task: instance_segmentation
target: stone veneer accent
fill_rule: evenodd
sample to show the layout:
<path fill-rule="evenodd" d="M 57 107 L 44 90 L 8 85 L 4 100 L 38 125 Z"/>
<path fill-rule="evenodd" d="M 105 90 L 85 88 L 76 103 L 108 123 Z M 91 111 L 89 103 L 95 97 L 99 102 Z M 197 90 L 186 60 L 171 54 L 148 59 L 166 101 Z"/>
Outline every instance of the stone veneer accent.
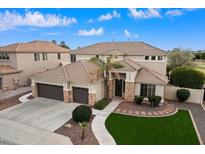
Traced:
<path fill-rule="evenodd" d="M 96 94 L 94 93 L 89 93 L 88 102 L 89 100 L 88 104 L 91 106 L 93 106 L 95 104 L 96 100 Z"/>
<path fill-rule="evenodd" d="M 113 80 L 108 80 L 109 83 L 108 96 L 111 100 L 113 96 Z"/>
<path fill-rule="evenodd" d="M 33 86 L 31 87 L 32 91 L 32 96 L 34 97 L 38 96 L 36 94 L 36 91 L 35 86 Z"/>
<path fill-rule="evenodd" d="M 64 102 L 68 103 L 69 101 L 69 91 L 63 91 L 64 95 Z"/>
<path fill-rule="evenodd" d="M 135 91 L 133 90 L 135 90 L 134 86 L 135 86 L 134 82 L 125 82 L 125 100 L 127 101 L 131 101 L 132 102 L 134 98 Z"/>

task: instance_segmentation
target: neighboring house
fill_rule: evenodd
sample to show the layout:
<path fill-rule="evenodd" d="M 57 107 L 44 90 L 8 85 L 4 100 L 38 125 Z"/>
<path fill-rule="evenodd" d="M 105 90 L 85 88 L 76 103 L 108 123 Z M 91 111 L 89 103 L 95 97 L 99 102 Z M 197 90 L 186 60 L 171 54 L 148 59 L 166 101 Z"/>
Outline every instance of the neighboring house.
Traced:
<path fill-rule="evenodd" d="M 84 60 L 88 60 L 93 57 L 98 57 L 106 61 L 106 60 L 108 56 L 112 56 L 112 59 L 117 61 L 120 60 L 124 60 L 129 59 L 138 63 L 148 68 L 158 72 L 165 75 L 166 73 L 167 53 L 160 49 L 143 42 L 104 42 L 100 43 L 97 43 L 93 45 L 88 46 L 76 49 L 71 52 L 71 62 Z"/>
<path fill-rule="evenodd" d="M 64 61 L 68 63 L 70 60 L 70 56 L 69 49 L 64 48 L 57 45 L 51 42 L 45 41 L 31 41 L 33 42 L 23 43 L 18 43 L 0 47 L 0 90 L 4 90 L 13 89 L 16 87 L 25 86 L 30 84 L 30 76 L 40 72 L 42 72 L 52 68 L 54 68 Z"/>
<path fill-rule="evenodd" d="M 37 96 L 49 98 L 51 99 L 62 100 L 65 102 L 75 102 L 88 104 L 92 106 L 97 101 L 105 97 L 106 89 L 106 82 L 104 81 L 103 74 L 99 66 L 92 62 L 88 61 L 79 61 L 77 62 L 60 66 L 56 68 L 36 75 L 32 77 L 32 90 L 33 96 Z M 146 97 L 146 98 L 151 95 L 158 95 L 162 97 L 162 103 L 164 96 L 164 89 L 167 83 L 167 77 L 163 74 L 152 70 L 132 60 L 127 59 L 125 60 L 120 60 L 117 62 L 124 66 L 118 69 L 112 69 L 110 72 L 111 76 L 109 80 L 111 86 L 109 88 L 109 96 L 114 97 L 119 97 L 123 98 L 128 101 L 133 101 L 135 95 L 142 95 Z"/>

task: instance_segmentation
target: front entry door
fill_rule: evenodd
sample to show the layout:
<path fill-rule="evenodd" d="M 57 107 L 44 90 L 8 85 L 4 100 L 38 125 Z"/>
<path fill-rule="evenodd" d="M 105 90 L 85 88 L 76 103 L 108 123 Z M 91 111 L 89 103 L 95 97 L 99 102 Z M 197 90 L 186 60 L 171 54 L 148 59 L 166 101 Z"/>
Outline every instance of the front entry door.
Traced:
<path fill-rule="evenodd" d="M 115 96 L 122 97 L 123 84 L 123 80 L 119 80 L 117 78 L 115 81 Z"/>

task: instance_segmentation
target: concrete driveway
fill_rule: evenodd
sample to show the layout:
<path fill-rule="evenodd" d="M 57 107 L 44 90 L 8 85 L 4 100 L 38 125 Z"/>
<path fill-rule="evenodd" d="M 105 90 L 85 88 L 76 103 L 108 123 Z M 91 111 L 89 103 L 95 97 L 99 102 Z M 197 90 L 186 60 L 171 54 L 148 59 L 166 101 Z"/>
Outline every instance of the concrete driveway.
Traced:
<path fill-rule="evenodd" d="M 5 140 L 7 139 L 13 143 L 22 142 L 19 144 L 26 144 L 24 143 L 31 144 L 51 144 L 64 143 L 64 136 L 59 135 L 54 133 L 53 132 L 65 123 L 72 118 L 72 112 L 75 107 L 80 104 L 74 103 L 69 103 L 67 104 L 60 101 L 42 98 L 35 98 L 28 102 L 20 104 L 4 110 L 0 112 L 0 143 L 2 139 Z M 68 138 L 69 142 L 66 141 L 66 144 L 71 143 L 72 144 Z M 17 138 L 15 142 L 14 140 L 15 136 Z M 13 136 L 9 135 L 13 133 Z"/>

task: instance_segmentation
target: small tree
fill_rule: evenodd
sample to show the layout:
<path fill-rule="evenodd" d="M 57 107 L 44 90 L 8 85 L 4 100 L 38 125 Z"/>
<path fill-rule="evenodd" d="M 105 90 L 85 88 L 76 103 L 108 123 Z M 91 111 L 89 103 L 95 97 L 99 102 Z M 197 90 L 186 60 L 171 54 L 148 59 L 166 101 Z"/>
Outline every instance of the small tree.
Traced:
<path fill-rule="evenodd" d="M 178 67 L 185 66 L 191 66 L 192 64 L 192 62 L 194 58 L 194 54 L 189 50 L 184 50 L 177 48 L 175 48 L 175 49 L 170 52 L 169 51 L 168 58 L 168 64 L 170 65 L 169 67 L 173 69 Z"/>
<path fill-rule="evenodd" d="M 187 88 L 200 89 L 203 87 L 205 80 L 205 75 L 201 72 L 192 68 L 188 67 L 181 67 L 174 69 L 171 73 L 170 79 L 170 83 L 176 86 Z"/>
<path fill-rule="evenodd" d="M 201 59 L 205 60 L 205 52 L 203 52 L 202 54 L 201 52 L 200 59 Z"/>
<path fill-rule="evenodd" d="M 66 41 L 61 41 L 60 46 L 64 48 L 70 49 L 70 47 L 64 42 Z"/>
<path fill-rule="evenodd" d="M 85 128 L 90 124 L 88 122 L 84 121 L 83 122 L 79 122 L 79 124 L 82 129 L 81 139 L 83 140 L 85 137 Z"/>

